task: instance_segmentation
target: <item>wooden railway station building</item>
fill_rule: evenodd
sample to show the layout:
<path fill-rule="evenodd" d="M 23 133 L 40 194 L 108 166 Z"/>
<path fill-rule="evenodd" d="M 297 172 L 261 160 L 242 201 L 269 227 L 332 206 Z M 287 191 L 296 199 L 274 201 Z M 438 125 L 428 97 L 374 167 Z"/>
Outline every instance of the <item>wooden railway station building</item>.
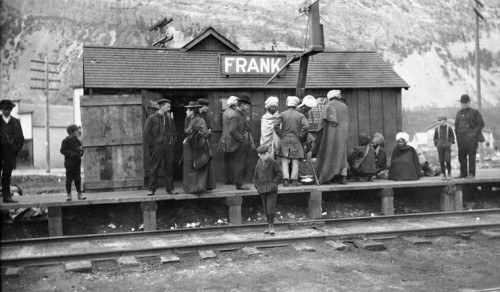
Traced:
<path fill-rule="evenodd" d="M 182 146 L 185 112 L 184 106 L 190 101 L 205 98 L 209 100 L 213 131 L 211 139 L 218 180 L 222 179 L 223 154 L 216 151 L 222 130 L 222 114 L 226 107 L 226 99 L 232 95 L 248 94 L 252 100 L 251 115 L 252 135 L 257 144 L 260 139 L 260 118 L 265 113 L 264 102 L 270 96 L 277 96 L 280 102 L 279 111 L 286 110 L 286 96 L 295 95 L 299 66 L 299 62 L 292 63 L 276 78 L 267 84 L 270 77 L 292 57 L 301 53 L 297 51 L 243 51 L 212 28 L 208 29 L 179 49 L 148 47 L 110 47 L 84 46 L 83 57 L 84 96 L 81 101 L 82 130 L 85 153 L 83 161 L 86 190 L 99 190 L 129 188 L 141 188 L 148 183 L 150 162 L 142 137 L 144 124 L 148 116 L 157 110 L 156 100 L 167 98 L 172 101 L 172 112 L 179 138 L 176 150 L 176 169 L 181 169 Z M 390 156 L 394 147 L 396 133 L 402 130 L 402 114 L 401 91 L 409 85 L 374 51 L 338 51 L 321 53 L 310 57 L 305 92 L 318 98 L 319 106 L 310 113 L 311 132 L 315 132 L 321 107 L 326 103 L 327 92 L 332 89 L 341 89 L 349 110 L 350 119 L 348 149 L 356 146 L 359 133 L 383 133 L 386 138 L 386 150 Z M 181 180 L 182 171 L 176 171 L 176 179 Z"/>

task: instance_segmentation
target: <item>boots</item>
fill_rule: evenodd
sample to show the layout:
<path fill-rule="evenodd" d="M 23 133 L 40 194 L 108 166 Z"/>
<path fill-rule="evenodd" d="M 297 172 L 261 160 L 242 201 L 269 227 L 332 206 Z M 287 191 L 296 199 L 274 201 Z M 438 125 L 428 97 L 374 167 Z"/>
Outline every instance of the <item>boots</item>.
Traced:
<path fill-rule="evenodd" d="M 443 171 L 442 180 L 447 180 L 448 179 L 445 171 L 444 173 Z"/>
<path fill-rule="evenodd" d="M 273 214 L 269 214 L 268 216 L 269 230 L 269 234 L 271 235 L 275 235 L 274 225 L 274 221 L 275 215 Z"/>
<path fill-rule="evenodd" d="M 68 192 L 66 201 L 72 201 L 72 195 L 73 194 L 69 193 Z"/>
<path fill-rule="evenodd" d="M 81 192 L 80 192 L 77 194 L 78 200 L 86 200 L 86 197 L 83 196 Z"/>
<path fill-rule="evenodd" d="M 300 186 L 303 185 L 299 182 L 297 181 L 299 180 L 292 180 L 292 186 Z"/>
<path fill-rule="evenodd" d="M 340 179 L 339 184 L 343 184 L 343 185 L 347 184 L 347 180 L 346 176 L 341 176 Z"/>
<path fill-rule="evenodd" d="M 269 234 L 270 232 L 271 224 L 268 224 L 268 227 L 264 230 L 264 234 Z"/>
<path fill-rule="evenodd" d="M 289 185 L 289 180 L 287 179 L 283 179 L 283 185 L 284 187 L 288 187 Z"/>
<path fill-rule="evenodd" d="M 269 227 L 269 234 L 271 235 L 275 235 L 274 225 L 272 222 Z"/>

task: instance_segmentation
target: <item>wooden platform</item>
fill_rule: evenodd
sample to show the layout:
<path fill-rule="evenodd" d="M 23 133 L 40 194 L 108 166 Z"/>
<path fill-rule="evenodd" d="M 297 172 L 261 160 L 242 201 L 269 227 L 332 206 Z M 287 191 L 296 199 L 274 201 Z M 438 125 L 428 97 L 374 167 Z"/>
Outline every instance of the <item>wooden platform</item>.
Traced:
<path fill-rule="evenodd" d="M 257 195 L 256 190 L 249 184 L 252 189 L 248 191 L 237 191 L 234 186 L 224 185 L 219 185 L 217 189 L 200 195 L 181 193 L 169 196 L 163 189 L 157 191 L 156 195 L 148 198 L 146 190 L 138 190 L 86 193 L 87 200 L 77 200 L 75 194 L 73 201 L 67 203 L 65 194 L 55 194 L 15 197 L 20 202 L 13 204 L 0 204 L 0 210 L 6 210 L 18 208 L 37 207 L 48 207 L 48 214 L 49 236 L 62 236 L 62 208 L 72 206 L 129 203 L 139 203 L 143 212 L 145 230 L 156 230 L 156 214 L 157 206 L 156 201 L 173 200 L 188 200 L 204 198 L 225 198 L 229 211 L 229 220 L 231 224 L 241 224 L 241 208 L 243 197 Z M 335 184 L 318 186 L 314 185 L 295 187 L 279 187 L 279 195 L 303 193 L 308 201 L 308 216 L 312 219 L 319 219 L 322 215 L 322 202 L 323 196 L 333 192 L 341 192 L 367 190 L 377 191 L 381 199 L 381 214 L 388 215 L 394 214 L 394 189 L 403 188 L 441 188 L 440 202 L 442 211 L 455 211 L 463 209 L 462 194 L 463 185 L 472 185 L 481 186 L 482 190 L 489 191 L 494 186 L 500 186 L 500 169 L 479 169 L 475 179 L 461 179 L 443 180 L 439 177 L 425 177 L 417 181 L 411 181 L 401 182 L 385 180 L 376 180 L 372 182 L 355 182 L 345 185 Z M 182 190 L 182 186 L 176 186 L 176 191 Z"/>

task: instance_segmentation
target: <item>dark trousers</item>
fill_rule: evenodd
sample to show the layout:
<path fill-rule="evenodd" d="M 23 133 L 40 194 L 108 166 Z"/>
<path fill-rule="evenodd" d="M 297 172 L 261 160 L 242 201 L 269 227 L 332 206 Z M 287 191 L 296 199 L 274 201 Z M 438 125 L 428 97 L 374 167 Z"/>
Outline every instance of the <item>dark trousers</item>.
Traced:
<path fill-rule="evenodd" d="M 248 159 L 248 155 L 250 150 L 250 146 L 244 146 L 240 145 L 236 151 L 234 155 L 234 182 L 236 186 L 241 186 L 244 182 L 246 177 L 247 171 L 250 167 Z"/>
<path fill-rule="evenodd" d="M 9 145 L 2 145 L 0 150 L 0 170 L 1 178 L 2 192 L 2 196 L 3 200 L 9 200 L 13 197 L 10 192 L 11 178 L 12 171 L 14 167 L 15 163 L 16 156 L 14 154 L 11 150 Z"/>
<path fill-rule="evenodd" d="M 446 173 L 445 171 L 447 170 L 449 175 L 451 172 L 451 145 L 438 145 L 437 148 L 438 156 L 442 173 L 444 174 Z"/>
<path fill-rule="evenodd" d="M 174 153 L 174 149 L 161 148 L 157 148 L 152 151 L 151 160 L 151 169 L 149 183 L 149 190 L 155 192 L 157 187 L 157 178 L 160 168 L 163 164 L 165 175 L 166 191 L 168 192 L 174 190 L 173 179 Z"/>
<path fill-rule="evenodd" d="M 224 155 L 224 179 L 226 184 L 233 184 L 234 182 L 234 174 L 235 168 L 234 166 L 235 162 L 234 158 L 235 156 L 235 152 L 225 152 Z"/>
<path fill-rule="evenodd" d="M 457 140 L 458 150 L 458 157 L 460 164 L 460 175 L 465 177 L 469 174 L 475 176 L 476 168 L 476 164 L 477 140 L 473 134 L 458 134 Z"/>
<path fill-rule="evenodd" d="M 66 188 L 67 194 L 71 194 L 71 188 L 73 180 L 74 182 L 77 193 L 81 193 L 81 172 L 80 167 L 72 167 L 70 168 L 66 168 Z"/>
<path fill-rule="evenodd" d="M 275 192 L 270 192 L 266 193 L 262 193 L 258 194 L 260 195 L 266 215 L 274 215 L 275 213 L 277 197 L 277 193 Z"/>

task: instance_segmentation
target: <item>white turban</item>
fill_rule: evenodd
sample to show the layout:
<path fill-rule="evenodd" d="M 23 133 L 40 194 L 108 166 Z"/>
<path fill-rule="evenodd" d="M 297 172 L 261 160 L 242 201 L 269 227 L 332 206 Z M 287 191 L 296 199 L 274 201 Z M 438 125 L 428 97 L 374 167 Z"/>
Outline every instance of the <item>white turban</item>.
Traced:
<path fill-rule="evenodd" d="M 308 95 L 304 97 L 300 106 L 302 106 L 304 105 L 310 108 L 313 108 L 317 106 L 317 101 L 312 95 Z"/>
<path fill-rule="evenodd" d="M 298 97 L 294 96 L 288 96 L 286 102 L 287 106 L 290 107 L 297 107 L 300 103 L 300 99 Z"/>
<path fill-rule="evenodd" d="M 238 97 L 234 96 L 230 96 L 227 101 L 227 105 L 229 106 L 236 105 L 238 100 Z"/>
<path fill-rule="evenodd" d="M 341 97 L 341 91 L 339 90 L 330 90 L 327 95 L 327 98 L 330 99 L 336 98 L 340 99 Z"/>
<path fill-rule="evenodd" d="M 396 141 L 400 139 L 403 139 L 407 145 L 409 142 L 409 134 L 405 132 L 400 132 L 398 133 L 397 133 L 396 137 Z"/>
<path fill-rule="evenodd" d="M 272 107 L 270 106 L 275 106 L 277 107 L 279 102 L 278 98 L 274 96 L 270 96 L 265 102 L 265 107 L 266 109 Z"/>

